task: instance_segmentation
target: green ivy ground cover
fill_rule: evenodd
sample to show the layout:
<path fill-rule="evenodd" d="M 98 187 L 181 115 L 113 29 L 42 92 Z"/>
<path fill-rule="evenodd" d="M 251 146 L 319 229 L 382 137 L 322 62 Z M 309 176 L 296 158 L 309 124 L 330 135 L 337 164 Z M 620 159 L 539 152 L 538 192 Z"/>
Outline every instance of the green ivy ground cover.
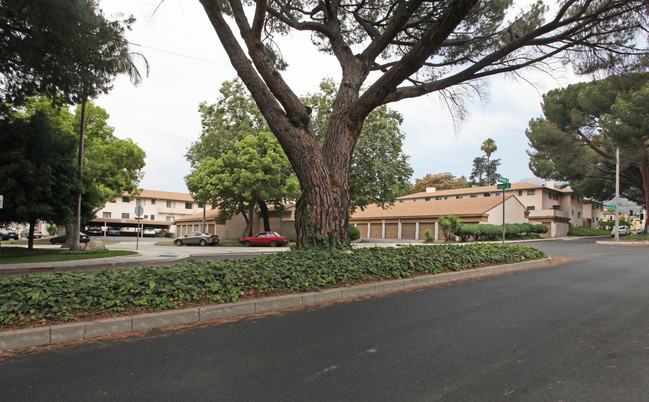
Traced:
<path fill-rule="evenodd" d="M 243 295 L 263 295 L 279 290 L 312 291 L 333 285 L 384 279 L 409 277 L 416 273 L 439 273 L 446 270 L 458 270 L 498 263 L 510 263 L 547 257 L 541 250 L 523 246 L 492 244 L 470 244 L 462 246 L 453 245 L 435 246 L 414 246 L 399 248 L 368 248 L 351 251 L 339 250 L 309 250 L 291 251 L 249 259 L 236 259 L 220 261 L 190 261 L 182 264 L 160 267 L 144 267 L 120 270 L 104 270 L 85 273 L 68 272 L 35 274 L 0 278 L 0 323 L 4 328 L 44 319 L 61 320 L 71 319 L 80 312 L 119 311 L 138 309 L 149 311 L 178 308 L 187 303 L 206 303 L 233 302 Z"/>

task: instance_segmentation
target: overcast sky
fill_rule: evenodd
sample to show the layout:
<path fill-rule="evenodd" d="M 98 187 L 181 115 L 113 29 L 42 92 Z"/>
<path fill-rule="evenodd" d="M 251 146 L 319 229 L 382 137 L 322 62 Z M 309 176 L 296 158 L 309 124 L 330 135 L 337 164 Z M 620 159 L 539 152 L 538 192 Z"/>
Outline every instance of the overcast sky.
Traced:
<path fill-rule="evenodd" d="M 158 0 L 101 0 L 100 5 L 108 17 L 121 13 L 133 16 L 138 20 L 126 35 L 133 51 L 143 53 L 150 65 L 150 74 L 139 87 L 133 87 L 127 77 L 119 77 L 110 93 L 94 100 L 110 114 L 109 124 L 114 127 L 116 137 L 133 139 L 147 154 L 141 188 L 160 191 L 187 192 L 183 177 L 190 173 L 190 167 L 184 156 L 189 145 L 198 139 L 201 129 L 198 105 L 203 101 L 214 103 L 219 94 L 218 89 L 223 81 L 235 78 L 236 74 L 224 52 L 198 0 L 166 0 L 154 14 Z M 543 74 L 523 73 L 525 80 L 502 77 L 492 78 L 488 84 L 488 97 L 484 99 L 474 98 L 469 104 L 469 116 L 454 126 L 451 114 L 439 97 L 433 95 L 389 105 L 404 115 L 402 130 L 406 135 L 403 150 L 414 170 L 412 181 L 429 173 L 449 172 L 456 176 L 470 176 L 473 158 L 484 155 L 479 147 L 486 138 L 494 138 L 498 149 L 491 157 L 501 159 L 500 173 L 514 182 L 534 176 L 528 168 L 528 143 L 524 133 L 530 119 L 541 116 L 541 95 L 553 88 L 568 85 L 569 74 L 556 71 L 553 78 Z M 317 92 L 320 81 L 327 76 L 339 81 L 340 73 L 335 58 L 315 52 L 308 37 L 291 35 L 281 42 L 283 54 L 290 66 L 283 76 L 299 95 Z"/>

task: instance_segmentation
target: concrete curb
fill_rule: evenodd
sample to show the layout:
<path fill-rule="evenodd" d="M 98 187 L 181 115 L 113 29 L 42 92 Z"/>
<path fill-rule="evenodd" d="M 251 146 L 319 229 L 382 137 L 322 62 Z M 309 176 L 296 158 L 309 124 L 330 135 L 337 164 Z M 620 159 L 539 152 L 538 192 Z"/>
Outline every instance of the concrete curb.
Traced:
<path fill-rule="evenodd" d="M 135 315 L 85 322 L 73 323 L 28 329 L 0 331 L 0 351 L 13 350 L 105 336 L 193 323 L 297 307 L 306 306 L 358 297 L 368 296 L 440 284 L 540 267 L 551 264 L 551 258 L 543 259 L 433 275 L 427 275 L 403 279 L 385 281 L 333 289 L 317 292 L 304 293 L 231 303 L 211 305 L 192 308 Z"/>

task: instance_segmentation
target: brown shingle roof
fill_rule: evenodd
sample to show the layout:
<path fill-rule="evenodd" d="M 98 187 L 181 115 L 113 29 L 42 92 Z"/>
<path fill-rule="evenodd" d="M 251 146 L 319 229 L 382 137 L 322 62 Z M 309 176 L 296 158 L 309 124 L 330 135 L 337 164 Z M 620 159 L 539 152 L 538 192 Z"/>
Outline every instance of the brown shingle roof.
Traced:
<path fill-rule="evenodd" d="M 455 199 L 429 201 L 398 203 L 387 209 L 383 209 L 375 204 L 367 206 L 364 211 L 357 209 L 351 216 L 351 220 L 372 219 L 422 217 L 445 216 L 452 214 L 458 216 L 471 216 L 482 215 L 502 203 L 502 197 L 486 197 Z M 510 194 L 507 199 L 514 196 Z"/>

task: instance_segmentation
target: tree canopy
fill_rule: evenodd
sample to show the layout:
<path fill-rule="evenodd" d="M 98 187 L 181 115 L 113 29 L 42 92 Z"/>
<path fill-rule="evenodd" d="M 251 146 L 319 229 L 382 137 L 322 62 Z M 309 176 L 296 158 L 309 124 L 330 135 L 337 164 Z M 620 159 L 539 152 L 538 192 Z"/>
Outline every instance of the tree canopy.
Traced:
<path fill-rule="evenodd" d="M 2 153 L 0 160 L 0 192 L 4 197 L 4 205 L 0 212 L 0 222 L 29 222 L 31 232 L 39 219 L 57 223 L 66 223 L 72 219 L 74 210 L 72 201 L 79 190 L 80 186 L 76 172 L 76 139 L 71 122 L 64 112 L 51 108 L 49 102 L 31 103 L 26 111 L 14 111 L 0 119 L 0 146 Z M 29 248 L 33 248 L 33 239 L 30 235 Z"/>
<path fill-rule="evenodd" d="M 299 186 L 285 155 L 276 139 L 269 132 L 262 132 L 252 134 L 236 142 L 233 148 L 218 158 L 206 157 L 191 174 L 186 177 L 187 188 L 195 195 L 195 199 L 202 203 L 210 203 L 219 208 L 219 219 L 227 219 L 240 212 L 246 219 L 247 224 L 243 236 L 251 235 L 254 209 L 260 201 L 277 205 L 299 197 Z"/>
<path fill-rule="evenodd" d="M 242 0 L 200 0 L 213 27 L 239 76 L 251 93 L 270 129 L 279 141 L 298 177 L 302 191 L 296 207 L 297 246 L 347 243 L 352 156 L 360 137 L 364 121 L 371 112 L 382 105 L 431 93 L 445 94 L 451 103 L 459 102 L 462 88 L 476 88 L 475 81 L 497 74 L 514 72 L 527 67 L 542 68 L 555 60 L 574 64 L 580 72 L 590 72 L 603 67 L 622 66 L 630 60 L 634 63 L 645 56 L 646 0 L 565 0 L 548 7 L 541 1 L 523 6 L 510 0 L 378 1 L 326 2 L 312 0 L 293 2 L 259 0 L 252 4 Z M 315 136 L 309 108 L 289 86 L 279 70 L 286 65 L 273 37 L 297 30 L 311 34 L 313 44 L 320 50 L 336 58 L 343 73 L 322 143 Z"/>
<path fill-rule="evenodd" d="M 393 202 L 396 196 L 406 194 L 409 186 L 408 179 L 413 172 L 408 163 L 408 157 L 402 153 L 402 144 L 404 136 L 399 127 L 402 121 L 402 115 L 383 106 L 371 113 L 363 128 L 363 135 L 357 145 L 352 161 L 350 187 L 352 208 L 358 207 L 363 208 L 372 203 L 383 205 Z M 215 104 L 200 103 L 199 110 L 201 115 L 202 131 L 199 139 L 189 147 L 186 156 L 195 172 L 206 158 L 211 157 L 218 160 L 247 136 L 270 131 L 255 102 L 240 80 L 232 80 L 224 83 L 220 89 L 221 95 Z M 324 140 L 327 125 L 336 95 L 336 88 L 332 79 L 321 81 L 319 92 L 307 95 L 303 102 L 312 109 L 314 132 L 319 141 Z M 232 205 L 228 207 L 222 197 L 213 196 L 205 199 L 222 199 L 217 204 L 228 211 L 223 217 L 231 217 Z M 291 191 L 296 200 L 300 195 Z"/>
<path fill-rule="evenodd" d="M 78 103 L 84 98 L 92 98 L 111 89 L 113 79 L 119 73 L 126 72 L 135 79 L 139 79 L 139 72 L 133 63 L 124 34 L 135 20 L 129 17 L 121 21 L 110 21 L 105 18 L 94 0 L 0 0 L 0 85 L 2 89 L 1 102 L 19 104 L 34 95 L 46 95 L 54 99 L 62 97 L 62 102 L 71 104 Z"/>
<path fill-rule="evenodd" d="M 445 173 L 431 174 L 427 174 L 424 178 L 415 180 L 415 184 L 409 193 L 417 193 L 426 191 L 426 188 L 433 187 L 439 190 L 444 190 L 469 187 L 465 177 L 456 178 L 453 174 L 446 172 Z"/>
<path fill-rule="evenodd" d="M 526 134 L 534 151 L 530 152 L 530 168 L 538 177 L 568 181 L 575 191 L 601 201 L 611 199 L 614 195 L 616 162 L 615 147 L 620 149 L 620 177 L 621 195 L 647 207 L 649 192 L 649 102 L 649 73 L 613 76 L 603 80 L 577 84 L 548 92 L 543 98 L 544 117 L 531 120 Z"/>
<path fill-rule="evenodd" d="M 42 220 L 58 224 L 70 224 L 74 219 L 74 202 L 79 192 L 83 192 L 83 223 L 95 217 L 95 212 L 117 196 L 127 192 L 135 193 L 142 176 L 145 152 L 129 139 L 119 139 L 113 133 L 114 129 L 107 124 L 108 114 L 104 109 L 89 103 L 87 109 L 88 118 L 86 122 L 88 140 L 83 179 L 79 180 L 77 160 L 79 131 L 79 107 L 75 116 L 64 108 L 57 107 L 47 98 L 29 100 L 24 108 L 7 108 L 12 112 L 0 118 L 3 155 L 0 162 L 0 194 L 5 195 L 5 209 L 0 210 L 0 220 L 4 222 L 24 222 L 31 223 Z"/>

